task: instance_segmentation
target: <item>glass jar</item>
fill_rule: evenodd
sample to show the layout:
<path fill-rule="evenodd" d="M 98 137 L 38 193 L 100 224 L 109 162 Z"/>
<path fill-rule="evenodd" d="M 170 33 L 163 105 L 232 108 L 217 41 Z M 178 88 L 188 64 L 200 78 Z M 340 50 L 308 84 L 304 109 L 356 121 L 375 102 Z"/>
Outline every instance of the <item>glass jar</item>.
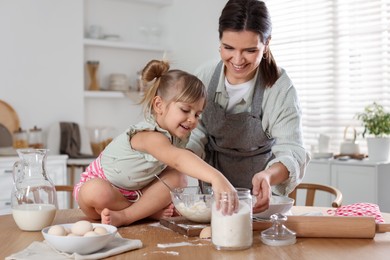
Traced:
<path fill-rule="evenodd" d="M 18 129 L 18 130 L 13 133 L 13 146 L 15 149 L 28 148 L 28 136 L 26 131 L 21 128 Z"/>
<path fill-rule="evenodd" d="M 43 135 L 42 130 L 41 128 L 37 128 L 37 126 L 34 126 L 34 128 L 29 130 L 28 139 L 29 147 L 36 149 L 40 149 L 44 148 L 43 139 Z"/>
<path fill-rule="evenodd" d="M 236 188 L 239 200 L 239 207 L 238 212 L 231 215 L 223 215 L 221 211 L 216 209 L 216 204 L 214 200 L 212 207 L 211 228 L 212 232 L 212 243 L 217 250 L 239 250 L 246 249 L 252 246 L 253 241 L 252 220 L 252 197 L 249 189 L 243 188 Z"/>

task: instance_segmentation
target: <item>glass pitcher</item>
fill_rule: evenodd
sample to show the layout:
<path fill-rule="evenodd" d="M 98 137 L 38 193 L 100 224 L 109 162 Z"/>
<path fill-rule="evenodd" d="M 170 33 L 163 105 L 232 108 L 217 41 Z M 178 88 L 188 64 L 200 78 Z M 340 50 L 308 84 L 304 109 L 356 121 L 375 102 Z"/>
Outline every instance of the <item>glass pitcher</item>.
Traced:
<path fill-rule="evenodd" d="M 56 192 L 54 184 L 49 178 L 46 172 L 46 167 L 45 163 L 46 159 L 47 149 L 17 149 L 20 160 L 16 162 L 13 167 L 13 173 L 14 185 L 11 197 L 12 212 L 14 220 L 21 230 L 30 231 L 38 231 L 47 226 L 50 226 L 55 216 L 58 206 Z"/>

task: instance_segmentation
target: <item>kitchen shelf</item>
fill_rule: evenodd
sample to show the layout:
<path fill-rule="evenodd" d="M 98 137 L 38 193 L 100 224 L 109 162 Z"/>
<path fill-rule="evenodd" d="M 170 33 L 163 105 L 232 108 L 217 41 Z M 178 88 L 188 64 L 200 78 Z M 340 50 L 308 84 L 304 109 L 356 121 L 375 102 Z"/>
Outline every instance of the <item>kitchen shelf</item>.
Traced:
<path fill-rule="evenodd" d="M 135 91 L 109 91 L 104 90 L 100 91 L 84 91 L 84 97 L 87 98 L 105 98 L 103 99 L 112 98 L 112 99 L 119 98 L 126 98 L 126 97 L 133 101 L 133 102 L 138 103 L 140 102 L 143 96 L 143 94 L 139 92 Z"/>
<path fill-rule="evenodd" d="M 149 4 L 162 7 L 165 6 L 171 5 L 173 1 L 174 0 L 126 0 L 132 2 L 136 2 L 144 4 Z"/>
<path fill-rule="evenodd" d="M 152 51 L 160 52 L 167 51 L 167 48 L 166 48 L 162 46 L 146 44 L 136 43 L 117 41 L 100 40 L 92 39 L 86 39 L 88 38 L 84 39 L 84 46 L 98 47 L 117 48 L 133 50 Z"/>

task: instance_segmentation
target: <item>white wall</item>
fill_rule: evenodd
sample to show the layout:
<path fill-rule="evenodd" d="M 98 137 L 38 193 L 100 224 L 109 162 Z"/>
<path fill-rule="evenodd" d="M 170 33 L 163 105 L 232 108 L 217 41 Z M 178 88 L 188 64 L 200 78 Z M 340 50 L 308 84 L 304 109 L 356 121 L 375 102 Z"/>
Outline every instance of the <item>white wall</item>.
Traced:
<path fill-rule="evenodd" d="M 36 1 L 2 0 L 0 4 L 0 30 L 1 34 L 0 49 L 0 99 L 6 101 L 16 110 L 23 128 L 31 128 L 35 125 L 44 129 L 54 122 L 70 120 L 83 123 L 83 96 L 81 86 L 83 78 L 82 71 L 82 1 L 60 1 L 42 0 Z"/>
<path fill-rule="evenodd" d="M 6 101 L 16 110 L 23 128 L 28 129 L 36 125 L 47 131 L 51 124 L 61 121 L 73 121 L 82 124 L 95 124 L 100 116 L 102 124 L 109 124 L 114 127 L 118 125 L 120 129 L 129 124 L 135 119 L 128 115 L 128 103 L 118 100 L 112 107 L 115 111 L 114 115 L 107 113 L 97 113 L 85 111 L 84 103 L 101 102 L 85 100 L 83 95 L 84 85 L 84 50 L 82 41 L 86 25 L 85 16 L 89 15 L 93 17 L 88 23 L 102 22 L 106 25 L 105 29 L 111 33 L 116 33 L 115 23 L 119 17 L 118 12 L 122 15 L 124 11 L 109 7 L 91 10 L 83 10 L 83 0 L 37 0 L 33 1 L 13 0 L 1 0 L 0 5 L 0 30 L 1 34 L 0 49 L 0 99 Z M 171 50 L 167 58 L 171 60 L 173 68 L 177 68 L 193 72 L 200 64 L 209 60 L 219 58 L 218 45 L 218 18 L 222 8 L 226 1 L 190 0 L 173 0 L 173 4 L 160 10 L 161 17 L 157 17 L 161 22 L 162 31 L 164 40 Z M 129 18 L 138 15 L 133 27 L 129 26 L 128 30 L 134 32 L 124 36 L 131 40 L 141 35 L 134 33 L 139 26 L 138 22 L 156 24 L 155 14 L 145 13 L 136 14 L 128 13 Z M 115 0 L 98 0 L 107 3 Z M 92 120 L 84 117 L 97 117 Z M 101 104 L 104 110 L 105 100 Z M 85 2 L 87 8 L 90 0 Z M 139 119 L 139 112 L 135 112 L 137 117 Z M 126 3 L 131 0 L 121 0 Z M 120 26 L 120 30 L 127 29 Z M 146 64 L 139 64 L 140 68 Z"/>
<path fill-rule="evenodd" d="M 172 46 L 173 53 L 170 53 L 169 58 L 172 62 L 172 66 L 188 71 L 193 73 L 198 66 L 207 61 L 219 58 L 218 19 L 223 7 L 227 1 L 225 0 L 174 0 L 174 4 L 167 8 L 164 19 L 164 25 L 166 28 L 167 37 L 169 46 Z"/>

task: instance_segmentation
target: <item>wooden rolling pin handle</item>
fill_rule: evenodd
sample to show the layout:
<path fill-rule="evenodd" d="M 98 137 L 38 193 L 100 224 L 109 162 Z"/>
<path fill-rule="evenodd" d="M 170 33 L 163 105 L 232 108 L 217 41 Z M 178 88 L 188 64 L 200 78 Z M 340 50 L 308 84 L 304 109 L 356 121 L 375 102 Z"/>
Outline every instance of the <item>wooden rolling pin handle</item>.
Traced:
<path fill-rule="evenodd" d="M 376 224 L 376 233 L 381 233 L 390 232 L 390 224 L 389 224 L 380 223 Z"/>

